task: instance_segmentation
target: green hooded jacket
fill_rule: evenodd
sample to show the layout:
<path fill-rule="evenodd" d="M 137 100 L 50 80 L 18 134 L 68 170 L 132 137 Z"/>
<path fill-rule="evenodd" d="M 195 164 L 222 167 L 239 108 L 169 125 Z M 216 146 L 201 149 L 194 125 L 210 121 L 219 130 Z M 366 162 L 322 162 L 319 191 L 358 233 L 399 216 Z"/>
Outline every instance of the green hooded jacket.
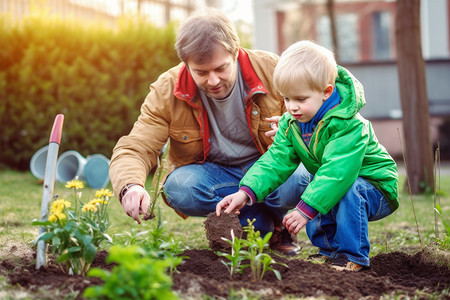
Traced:
<path fill-rule="evenodd" d="M 303 200 L 307 204 L 322 214 L 328 213 L 342 198 L 358 177 L 362 177 L 372 184 L 384 195 L 393 210 L 398 209 L 398 173 L 396 163 L 377 139 L 370 122 L 362 117 L 359 112 L 365 104 L 363 85 L 348 71 L 342 67 L 338 66 L 338 77 L 336 81 L 336 87 L 342 100 L 340 104 L 333 109 L 328 111 L 319 122 L 311 138 L 309 150 L 303 141 L 300 127 L 296 123 L 296 119 L 288 113 L 284 114 L 279 122 L 279 127 L 272 146 L 252 167 L 240 182 L 240 186 L 247 186 L 255 193 L 256 201 L 260 202 L 280 185 L 285 182 L 302 162 L 310 173 L 314 174 L 314 178 L 299 199 Z"/>

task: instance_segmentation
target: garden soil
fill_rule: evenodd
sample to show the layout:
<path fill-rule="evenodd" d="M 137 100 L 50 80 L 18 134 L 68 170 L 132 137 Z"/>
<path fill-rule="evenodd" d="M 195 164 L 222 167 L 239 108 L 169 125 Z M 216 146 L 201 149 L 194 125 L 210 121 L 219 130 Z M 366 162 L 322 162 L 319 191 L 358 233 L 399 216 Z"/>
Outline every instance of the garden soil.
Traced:
<path fill-rule="evenodd" d="M 371 258 L 371 268 L 361 272 L 337 271 L 325 264 L 319 264 L 296 258 L 289 258 L 271 254 L 275 261 L 286 264 L 288 266 L 277 265 L 273 266 L 281 273 L 282 280 L 278 280 L 273 272 L 267 272 L 262 280 L 251 282 L 248 268 L 241 274 L 236 274 L 230 277 L 227 267 L 221 262 L 223 258 L 216 255 L 216 251 L 209 249 L 192 249 L 184 251 L 181 255 L 187 257 L 177 270 L 173 277 L 173 288 L 183 299 L 202 299 L 203 294 L 215 299 L 242 299 L 250 296 L 259 299 L 279 299 L 285 296 L 290 299 L 311 297 L 326 299 L 379 299 L 384 295 L 407 295 L 416 299 L 450 299 L 450 267 L 436 265 L 429 258 L 429 252 L 423 250 L 413 255 L 397 252 L 379 254 Z M 10 285 L 21 287 L 34 295 L 42 295 L 42 285 L 48 290 L 58 290 L 60 296 L 78 294 L 77 299 L 82 299 L 82 292 L 89 286 L 102 284 L 101 280 L 96 278 L 66 275 L 56 264 L 51 258 L 47 268 L 35 269 L 35 254 L 17 258 L 17 249 L 11 247 L 10 251 L 13 258 L 0 261 L 0 274 L 6 277 Z M 211 240 L 219 241 L 221 234 L 217 230 L 221 228 L 217 223 L 224 222 L 224 228 L 229 228 L 230 224 L 236 224 L 236 230 L 240 230 L 231 216 L 223 216 L 214 222 L 205 221 L 205 227 L 216 227 L 215 229 L 205 228 L 211 245 L 217 248 L 217 244 Z M 101 250 L 91 266 L 109 270 L 114 266 L 106 262 L 107 253 Z M 33 299 L 44 299 L 46 298 L 37 296 Z M 443 294 L 441 290 L 447 290 L 447 295 Z M 435 293 L 439 293 L 438 297 L 431 297 Z"/>

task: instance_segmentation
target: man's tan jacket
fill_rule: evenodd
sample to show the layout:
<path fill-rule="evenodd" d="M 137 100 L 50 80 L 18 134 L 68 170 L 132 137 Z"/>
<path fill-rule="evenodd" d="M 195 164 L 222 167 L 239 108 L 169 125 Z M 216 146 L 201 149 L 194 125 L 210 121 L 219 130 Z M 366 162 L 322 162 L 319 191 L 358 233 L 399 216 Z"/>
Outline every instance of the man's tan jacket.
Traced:
<path fill-rule="evenodd" d="M 184 63 L 179 65 L 162 74 L 150 87 L 150 91 L 141 107 L 141 113 L 129 134 L 120 138 L 115 147 L 111 158 L 109 175 L 115 195 L 118 196 L 125 185 L 131 183 L 138 184 L 144 187 L 148 175 L 155 167 L 162 148 L 169 140 L 168 155 L 168 168 L 166 176 L 176 168 L 184 165 L 204 162 L 210 150 L 208 117 L 200 97 L 195 83 Z M 269 125 L 265 118 L 273 116 L 280 116 L 286 111 L 282 97 L 273 89 L 272 76 L 278 57 L 274 54 L 267 52 L 240 48 L 238 58 L 247 95 L 245 103 L 248 126 L 255 144 L 261 154 L 265 152 L 273 140 L 264 134 L 270 130 Z"/>

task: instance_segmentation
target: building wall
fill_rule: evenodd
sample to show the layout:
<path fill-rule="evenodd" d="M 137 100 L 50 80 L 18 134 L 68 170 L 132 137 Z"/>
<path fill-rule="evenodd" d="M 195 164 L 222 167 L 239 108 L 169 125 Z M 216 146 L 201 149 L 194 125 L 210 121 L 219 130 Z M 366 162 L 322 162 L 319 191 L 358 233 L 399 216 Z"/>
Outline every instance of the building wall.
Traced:
<path fill-rule="evenodd" d="M 344 55 L 342 62 L 357 62 L 387 60 L 392 60 L 396 58 L 395 49 L 395 23 L 396 1 L 366 0 L 335 0 L 334 4 L 340 47 L 339 52 Z M 272 51 L 279 54 L 291 44 L 302 39 L 309 39 L 314 40 L 324 46 L 332 48 L 329 26 L 329 21 L 325 1 L 293 0 L 280 1 L 274 0 L 257 0 L 254 5 L 255 25 L 255 48 Z M 435 59 L 450 58 L 450 0 L 421 0 L 421 20 L 422 44 L 425 59 Z M 386 53 L 376 53 L 380 43 L 385 43 Z"/>
<path fill-rule="evenodd" d="M 348 23 L 343 27 L 337 27 L 340 32 L 339 40 L 345 47 L 338 49 L 342 56 L 339 63 L 348 69 L 361 81 L 364 86 L 367 103 L 361 112 L 363 116 L 372 121 L 380 142 L 395 156 L 401 156 L 400 140 L 396 128 L 403 134 L 401 104 L 395 52 L 395 21 L 396 5 L 395 1 L 381 1 L 335 0 L 336 15 L 344 15 Z M 304 39 L 314 40 L 331 49 L 330 31 L 326 31 L 327 12 L 324 1 L 294 0 L 289 1 L 263 0 L 263 2 L 255 1 L 255 29 L 256 35 L 255 48 L 272 51 L 279 54 L 292 43 Z M 426 76 L 430 115 L 430 130 L 433 144 L 439 140 L 439 127 L 443 120 L 450 117 L 450 21 L 450 0 L 421 0 L 421 26 L 423 54 L 426 61 Z M 376 31 L 381 33 L 381 44 L 386 43 L 386 48 L 377 53 Z M 350 33 L 359 36 L 355 41 L 344 35 Z M 349 45 L 357 46 L 353 50 Z M 281 33 L 283 38 L 276 38 Z"/>

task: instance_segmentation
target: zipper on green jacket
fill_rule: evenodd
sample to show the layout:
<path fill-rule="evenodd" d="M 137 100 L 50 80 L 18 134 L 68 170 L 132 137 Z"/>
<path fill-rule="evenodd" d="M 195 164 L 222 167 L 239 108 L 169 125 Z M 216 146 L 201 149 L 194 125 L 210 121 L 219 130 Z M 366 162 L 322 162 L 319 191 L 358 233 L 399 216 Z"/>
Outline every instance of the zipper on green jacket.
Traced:
<path fill-rule="evenodd" d="M 285 133 L 286 138 L 287 136 L 287 134 L 290 128 L 292 129 L 293 134 L 295 138 L 299 143 L 304 151 L 309 154 L 312 158 L 318 162 L 317 158 L 307 146 L 301 137 L 300 133 L 300 129 L 299 126 L 290 126 L 296 121 L 294 120 L 290 120 L 289 123 L 289 125 Z"/>

